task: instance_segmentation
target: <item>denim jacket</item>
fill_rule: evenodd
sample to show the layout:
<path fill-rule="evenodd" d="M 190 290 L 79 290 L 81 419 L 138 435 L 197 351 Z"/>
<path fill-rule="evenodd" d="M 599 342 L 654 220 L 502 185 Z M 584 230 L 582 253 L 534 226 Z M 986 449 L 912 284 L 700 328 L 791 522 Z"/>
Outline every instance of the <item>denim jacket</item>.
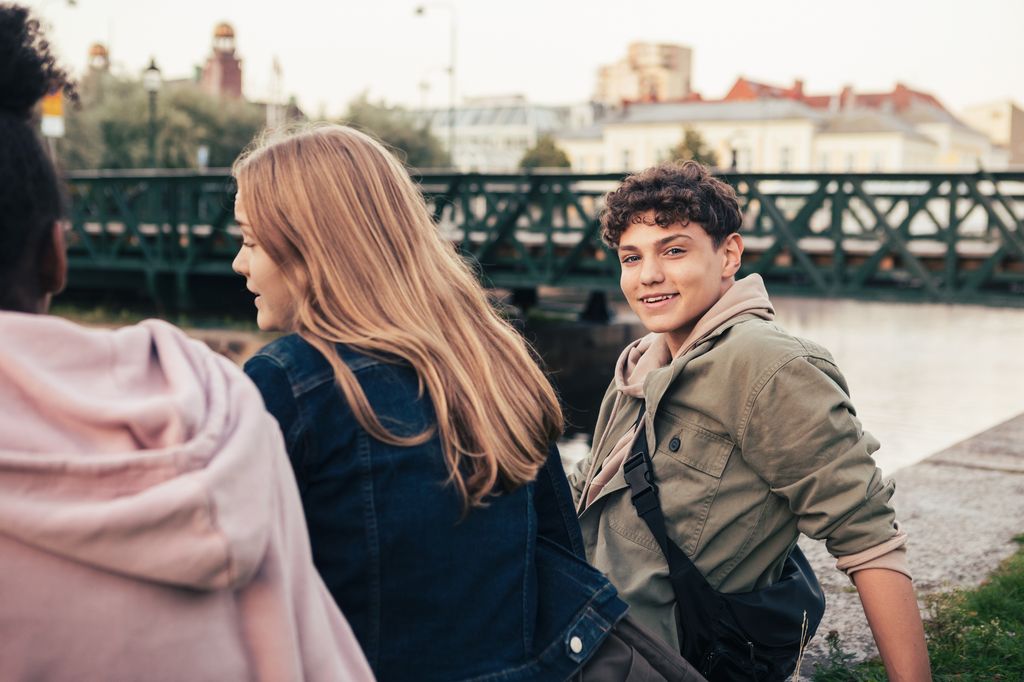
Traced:
<path fill-rule="evenodd" d="M 374 439 L 360 426 L 338 386 L 326 358 L 295 334 L 271 342 L 246 363 L 245 370 L 262 392 L 268 409 L 279 421 L 303 501 L 316 566 L 356 634 L 376 675 L 383 680 L 564 680 L 594 652 L 627 608 L 603 574 L 585 563 L 583 545 L 568 486 L 554 446 L 537 481 L 494 497 L 462 519 L 461 499 L 450 483 L 438 437 L 418 446 L 398 447 Z M 400 435 L 419 434 L 436 421 L 430 399 L 419 393 L 416 372 L 402 361 L 385 362 L 339 344 L 336 352 L 354 373 L 383 426 Z"/>

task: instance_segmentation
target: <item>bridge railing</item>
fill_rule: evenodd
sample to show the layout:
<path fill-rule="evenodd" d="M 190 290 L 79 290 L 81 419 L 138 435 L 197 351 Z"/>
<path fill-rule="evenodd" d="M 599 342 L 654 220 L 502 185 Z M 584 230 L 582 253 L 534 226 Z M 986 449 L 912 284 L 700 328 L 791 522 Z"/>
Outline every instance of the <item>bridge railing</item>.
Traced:
<path fill-rule="evenodd" d="M 959 174 L 722 174 L 737 190 L 745 216 L 742 232 L 746 246 L 743 272 L 760 272 L 773 291 L 823 296 L 890 297 L 917 300 L 1024 305 L 1024 172 Z M 234 186 L 227 172 L 194 173 L 112 172 L 69 173 L 71 208 L 68 236 L 73 285 L 143 288 L 186 306 L 194 294 L 196 279 L 233 276 L 229 264 L 239 244 L 233 217 Z M 442 234 L 480 264 L 482 277 L 490 285 L 517 288 L 548 286 L 611 290 L 618 288 L 618 259 L 600 241 L 599 218 L 603 195 L 623 178 L 618 174 L 589 175 L 543 172 L 524 174 L 450 174 L 425 172 L 416 176 Z"/>

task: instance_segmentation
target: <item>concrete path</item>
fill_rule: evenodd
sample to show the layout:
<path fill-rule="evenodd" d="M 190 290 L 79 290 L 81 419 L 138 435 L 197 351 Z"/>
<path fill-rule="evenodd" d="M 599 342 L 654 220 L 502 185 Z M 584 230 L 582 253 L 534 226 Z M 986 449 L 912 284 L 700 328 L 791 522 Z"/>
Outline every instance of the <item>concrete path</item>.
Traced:
<path fill-rule="evenodd" d="M 894 497 L 898 520 L 909 535 L 908 555 L 918 595 L 960 587 L 975 586 L 1019 546 L 1011 540 L 1024 532 L 1024 413 L 893 474 L 898 488 Z M 806 656 L 802 671 L 812 671 L 815 664 L 825 660 L 827 649 L 825 637 L 830 630 L 839 631 L 844 649 L 861 659 L 878 656 L 857 595 L 848 579 L 834 568 L 834 562 L 821 543 L 802 538 L 801 544 L 825 588 L 828 602 L 824 618 Z"/>

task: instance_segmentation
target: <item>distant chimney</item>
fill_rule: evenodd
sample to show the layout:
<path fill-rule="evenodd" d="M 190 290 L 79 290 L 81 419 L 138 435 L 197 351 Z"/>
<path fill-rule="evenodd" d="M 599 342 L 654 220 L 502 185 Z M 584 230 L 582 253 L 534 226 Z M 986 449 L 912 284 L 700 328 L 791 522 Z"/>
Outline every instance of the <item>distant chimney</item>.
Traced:
<path fill-rule="evenodd" d="M 913 93 L 908 87 L 901 83 L 897 83 L 889 99 L 892 103 L 896 111 L 902 111 L 911 105 L 913 98 Z"/>
<path fill-rule="evenodd" d="M 843 87 L 839 97 L 839 108 L 842 110 L 846 110 L 854 107 L 856 98 L 852 86 L 848 85 Z"/>
<path fill-rule="evenodd" d="M 794 96 L 798 99 L 803 99 L 804 95 L 804 81 L 801 79 L 795 79 L 791 90 Z"/>

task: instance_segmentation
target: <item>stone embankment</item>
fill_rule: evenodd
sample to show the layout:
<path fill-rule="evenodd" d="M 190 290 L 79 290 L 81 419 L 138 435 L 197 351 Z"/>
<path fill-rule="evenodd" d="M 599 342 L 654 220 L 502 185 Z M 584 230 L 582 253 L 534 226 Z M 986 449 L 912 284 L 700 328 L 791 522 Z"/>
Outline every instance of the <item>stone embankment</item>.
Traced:
<path fill-rule="evenodd" d="M 942 451 L 914 465 L 894 472 L 897 488 L 894 500 L 899 520 L 909 536 L 908 555 L 918 596 L 950 589 L 976 586 L 1019 546 L 1012 539 L 1024 532 L 1024 413 Z M 800 543 L 826 590 L 828 605 L 816 638 L 809 646 L 802 670 L 810 672 L 816 663 L 826 660 L 827 648 L 825 637 L 831 629 L 839 632 L 844 649 L 860 660 L 878 655 L 857 596 L 848 578 L 834 569 L 834 561 L 825 551 L 824 544 L 803 538 Z"/>

